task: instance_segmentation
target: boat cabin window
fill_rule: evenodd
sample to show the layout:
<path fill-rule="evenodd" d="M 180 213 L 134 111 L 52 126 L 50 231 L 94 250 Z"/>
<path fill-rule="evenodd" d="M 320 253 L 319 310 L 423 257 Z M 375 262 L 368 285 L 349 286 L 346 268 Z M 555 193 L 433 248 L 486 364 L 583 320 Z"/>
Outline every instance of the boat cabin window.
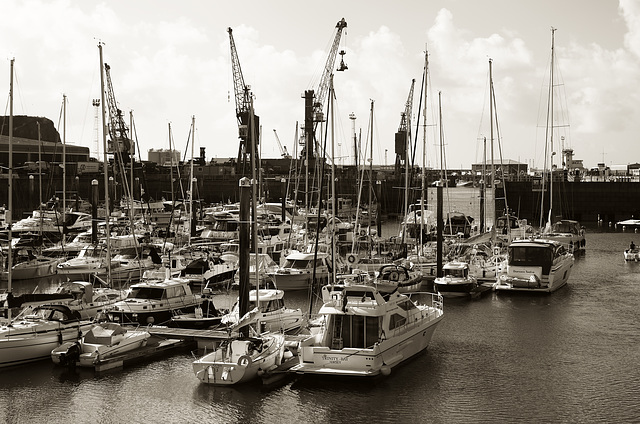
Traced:
<path fill-rule="evenodd" d="M 444 276 L 455 277 L 462 277 L 462 278 L 466 277 L 466 269 L 462 268 L 445 268 L 444 271 Z"/>
<path fill-rule="evenodd" d="M 381 317 L 376 317 L 352 315 L 337 315 L 334 319 L 335 324 L 333 330 L 333 341 L 340 340 L 342 348 L 371 348 L 375 343 L 379 341 L 381 324 Z M 340 348 L 337 346 L 331 346 L 335 348 Z"/>
<path fill-rule="evenodd" d="M 396 328 L 400 327 L 406 324 L 406 317 L 403 316 L 395 313 L 390 316 L 389 329 L 392 330 Z"/>
<path fill-rule="evenodd" d="M 165 294 L 164 298 L 169 298 L 182 297 L 186 295 L 186 292 L 184 286 L 176 286 L 172 287 L 167 287 L 165 291 Z"/>

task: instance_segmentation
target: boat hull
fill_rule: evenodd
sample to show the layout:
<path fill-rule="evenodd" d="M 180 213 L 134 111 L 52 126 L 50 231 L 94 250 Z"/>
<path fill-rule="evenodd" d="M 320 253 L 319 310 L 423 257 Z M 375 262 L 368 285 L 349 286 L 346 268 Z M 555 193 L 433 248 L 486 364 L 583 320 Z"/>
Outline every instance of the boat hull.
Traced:
<path fill-rule="evenodd" d="M 94 324 L 87 324 L 77 323 L 72 325 L 66 324 L 64 328 L 33 332 L 29 334 L 7 335 L 3 335 L 0 339 L 0 368 L 23 364 L 49 358 L 53 349 L 67 342 L 75 342 L 80 337 L 81 333 L 88 330 Z"/>
<path fill-rule="evenodd" d="M 291 371 L 300 374 L 352 377 L 374 377 L 380 375 L 388 375 L 393 368 L 410 359 L 427 348 L 442 317 L 441 311 L 435 318 L 426 320 L 405 333 L 402 337 L 384 341 L 378 344 L 372 349 L 351 348 L 337 349 L 332 349 L 325 347 L 310 346 L 310 339 L 301 342 L 300 363 L 292 368 Z"/>
<path fill-rule="evenodd" d="M 231 347 L 220 347 L 214 351 L 193 362 L 193 370 L 195 375 L 202 383 L 219 386 L 225 386 L 245 383 L 255 380 L 259 375 L 276 367 L 281 364 L 284 354 L 284 348 L 285 340 L 283 334 L 272 333 L 263 337 L 263 347 L 261 352 L 253 350 L 253 353 L 242 350 L 236 349 L 236 341 L 231 342 Z"/>

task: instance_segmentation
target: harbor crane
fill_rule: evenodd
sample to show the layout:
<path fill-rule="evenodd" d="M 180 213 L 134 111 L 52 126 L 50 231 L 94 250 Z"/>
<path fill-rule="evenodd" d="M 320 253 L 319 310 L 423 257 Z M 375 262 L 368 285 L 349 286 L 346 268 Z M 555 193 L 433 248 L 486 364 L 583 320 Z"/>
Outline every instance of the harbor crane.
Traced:
<path fill-rule="evenodd" d="M 281 156 L 286 159 L 291 159 L 291 155 L 288 152 L 286 146 L 283 146 L 280 141 L 279 137 L 278 137 L 276 129 L 273 129 L 276 140 L 281 153 Z"/>
<path fill-rule="evenodd" d="M 107 97 L 106 101 L 108 108 L 109 119 L 108 126 L 109 141 L 108 144 L 108 153 L 113 154 L 116 162 L 120 160 L 124 163 L 129 163 L 130 157 L 132 153 L 133 143 L 129 136 L 129 130 L 124 120 L 122 112 L 118 107 L 116 101 L 110 74 L 110 66 L 106 63 L 104 64 L 107 87 L 106 93 Z"/>
<path fill-rule="evenodd" d="M 236 172 L 240 175 L 246 175 L 250 174 L 253 163 L 258 163 L 258 147 L 259 117 L 254 114 L 252 102 L 252 94 L 249 86 L 245 84 L 232 32 L 232 27 L 227 30 L 229 34 L 235 97 L 236 111 L 236 115 L 238 123 L 240 143 L 238 153 L 238 158 L 236 166 Z"/>
<path fill-rule="evenodd" d="M 311 159 L 315 158 L 315 131 L 317 123 L 324 121 L 323 107 L 327 97 L 334 66 L 343 30 L 348 26 L 343 17 L 336 25 L 336 31 L 332 46 L 329 53 L 320 82 L 316 91 L 307 89 L 304 93 L 305 105 L 305 146 L 302 154 L 303 158 L 306 154 Z M 349 69 L 344 62 L 344 58 L 345 50 L 340 50 L 341 62 L 336 71 L 342 71 Z"/>
<path fill-rule="evenodd" d="M 405 105 L 405 109 L 401 114 L 401 118 L 399 128 L 395 135 L 395 151 L 396 155 L 395 168 L 396 173 L 400 173 L 403 163 L 406 169 L 407 165 L 408 167 L 407 160 L 408 162 L 407 147 L 411 139 L 411 117 L 413 105 L 413 97 L 414 93 L 415 79 L 412 79 L 412 81 L 408 97 Z"/>

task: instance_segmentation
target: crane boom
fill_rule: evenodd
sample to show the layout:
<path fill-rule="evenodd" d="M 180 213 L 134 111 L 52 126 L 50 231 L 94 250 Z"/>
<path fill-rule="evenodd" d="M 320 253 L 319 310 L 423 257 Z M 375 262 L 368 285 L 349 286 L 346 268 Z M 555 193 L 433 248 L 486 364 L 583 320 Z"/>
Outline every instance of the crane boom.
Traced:
<path fill-rule="evenodd" d="M 244 175 L 250 168 L 252 157 L 257 161 L 258 149 L 257 150 L 258 140 L 259 117 L 255 115 L 251 103 L 251 98 L 252 94 L 249 86 L 245 84 L 232 32 L 232 27 L 227 30 L 229 35 L 234 85 L 234 89 L 236 108 L 236 115 L 238 123 L 240 143 L 238 153 L 238 160 L 236 165 L 236 169 L 239 174 Z M 252 155 L 252 146 L 255 146 L 255 153 Z"/>
<path fill-rule="evenodd" d="M 323 121 L 323 110 L 325 98 L 327 95 L 339 46 L 342 33 L 347 24 L 343 17 L 336 25 L 336 32 L 323 72 L 319 85 L 316 91 L 312 90 L 306 90 L 304 94 L 305 102 L 305 147 L 301 155 L 308 154 L 310 158 L 314 158 L 315 127 L 317 123 Z M 344 71 L 348 68 L 342 59 L 337 71 Z M 345 52 L 341 50 L 340 55 L 344 56 Z"/>
<path fill-rule="evenodd" d="M 314 111 L 317 113 L 323 113 L 323 106 L 329 87 L 331 74 L 333 76 L 333 69 L 343 29 L 347 27 L 347 23 L 343 17 L 336 25 L 336 34 L 326 62 L 321 80 L 317 91 L 316 100 L 314 106 Z M 347 70 L 347 67 L 342 60 L 340 67 L 336 70 L 341 71 Z M 342 51 L 340 55 L 344 55 L 344 51 Z"/>
<path fill-rule="evenodd" d="M 240 117 L 242 113 L 249 111 L 250 97 L 250 87 L 245 84 L 235 44 L 232 33 L 232 28 L 228 27 L 228 31 L 230 39 L 230 44 L 233 76 L 235 96 L 236 112 L 237 117 Z"/>
<path fill-rule="evenodd" d="M 283 146 L 277 134 L 277 133 L 276 129 L 273 129 L 276 140 L 282 157 L 285 158 L 290 158 L 290 156 L 287 150 L 286 146 Z"/>
<path fill-rule="evenodd" d="M 127 163 L 129 160 L 129 155 L 131 147 L 131 141 L 128 134 L 129 130 L 124 120 L 122 112 L 118 107 L 116 101 L 110 74 L 110 66 L 106 63 L 104 63 L 107 87 L 107 102 L 109 113 L 109 118 L 108 131 L 110 139 L 108 149 L 110 153 L 114 154 L 116 158 L 121 157 L 123 162 Z"/>

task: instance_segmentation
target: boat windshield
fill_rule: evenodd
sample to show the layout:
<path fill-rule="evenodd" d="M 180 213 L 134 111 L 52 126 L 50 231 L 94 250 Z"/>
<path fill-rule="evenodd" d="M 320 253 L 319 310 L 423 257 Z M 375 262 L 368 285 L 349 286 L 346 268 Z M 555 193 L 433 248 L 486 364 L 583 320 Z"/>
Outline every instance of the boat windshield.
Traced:
<path fill-rule="evenodd" d="M 542 266 L 543 270 L 543 273 L 548 274 L 553 261 L 553 250 L 548 247 L 520 246 L 511 246 L 509 249 L 509 265 L 520 266 Z"/>
<path fill-rule="evenodd" d="M 286 268 L 306 269 L 311 267 L 312 261 L 306 260 L 287 259 L 283 267 Z"/>
<path fill-rule="evenodd" d="M 144 299 L 153 300 L 162 300 L 165 290 L 161 288 L 147 287 L 133 287 L 127 297 L 128 298 Z"/>

